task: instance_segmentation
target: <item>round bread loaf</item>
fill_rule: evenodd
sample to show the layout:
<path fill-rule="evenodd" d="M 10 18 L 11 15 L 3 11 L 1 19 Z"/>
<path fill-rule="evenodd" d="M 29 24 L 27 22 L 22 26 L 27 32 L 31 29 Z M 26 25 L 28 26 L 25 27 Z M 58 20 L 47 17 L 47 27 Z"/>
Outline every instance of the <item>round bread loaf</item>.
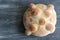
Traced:
<path fill-rule="evenodd" d="M 25 29 L 25 34 L 28 35 L 32 35 L 40 37 L 47 36 L 49 34 L 54 33 L 54 32 L 56 28 L 55 26 L 56 24 L 57 19 L 56 14 L 54 7 L 54 5 L 52 4 L 44 5 L 46 4 L 35 4 L 31 3 L 30 5 L 29 3 L 29 6 L 24 15 L 23 20 L 24 25 L 26 30 Z"/>

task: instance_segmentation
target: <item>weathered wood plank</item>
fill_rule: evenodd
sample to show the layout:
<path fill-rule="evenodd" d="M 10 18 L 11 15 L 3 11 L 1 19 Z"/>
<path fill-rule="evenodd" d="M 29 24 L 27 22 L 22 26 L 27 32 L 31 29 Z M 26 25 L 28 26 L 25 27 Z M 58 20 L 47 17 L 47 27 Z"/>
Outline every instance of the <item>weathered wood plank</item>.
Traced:
<path fill-rule="evenodd" d="M 0 40 L 60 40 L 60 0 L 0 0 Z M 56 29 L 55 33 L 49 35 L 45 37 L 41 38 L 33 36 L 26 36 L 24 33 L 24 28 L 22 20 L 23 16 L 24 13 L 27 8 L 27 5 L 30 3 L 40 3 L 49 4 L 50 3 L 54 4 L 57 14 L 57 20 L 58 18 L 57 22 Z"/>

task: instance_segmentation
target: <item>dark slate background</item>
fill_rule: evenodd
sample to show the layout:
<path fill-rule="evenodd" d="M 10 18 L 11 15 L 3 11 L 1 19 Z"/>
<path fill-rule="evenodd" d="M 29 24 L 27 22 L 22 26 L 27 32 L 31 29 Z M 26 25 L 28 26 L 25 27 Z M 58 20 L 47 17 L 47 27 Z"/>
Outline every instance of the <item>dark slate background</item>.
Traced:
<path fill-rule="evenodd" d="M 60 0 L 0 0 L 0 40 L 60 40 Z M 25 31 L 22 20 L 23 16 L 24 13 L 27 8 L 27 5 L 30 3 L 42 3 L 47 4 L 51 3 L 55 5 L 55 9 L 57 13 L 57 20 L 58 18 L 57 22 L 56 29 L 55 33 L 54 33 L 42 38 L 40 37 L 30 36 L 26 36 L 24 33 L 24 29 Z"/>

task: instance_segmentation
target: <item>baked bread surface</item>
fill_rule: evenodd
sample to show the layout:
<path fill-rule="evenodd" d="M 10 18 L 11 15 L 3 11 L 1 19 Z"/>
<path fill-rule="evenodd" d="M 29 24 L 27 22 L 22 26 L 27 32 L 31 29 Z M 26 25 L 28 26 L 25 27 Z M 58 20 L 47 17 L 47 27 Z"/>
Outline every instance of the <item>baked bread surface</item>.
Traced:
<path fill-rule="evenodd" d="M 25 34 L 28 35 L 32 35 L 40 37 L 47 36 L 49 34 L 54 33 L 55 29 L 56 29 L 55 24 L 56 26 L 57 17 L 56 16 L 56 12 L 54 8 L 54 5 L 52 4 L 44 5 L 46 4 L 36 4 L 30 3 L 32 4 L 29 4 L 28 8 L 25 13 L 23 18 L 23 22 L 26 30 L 25 29 Z"/>

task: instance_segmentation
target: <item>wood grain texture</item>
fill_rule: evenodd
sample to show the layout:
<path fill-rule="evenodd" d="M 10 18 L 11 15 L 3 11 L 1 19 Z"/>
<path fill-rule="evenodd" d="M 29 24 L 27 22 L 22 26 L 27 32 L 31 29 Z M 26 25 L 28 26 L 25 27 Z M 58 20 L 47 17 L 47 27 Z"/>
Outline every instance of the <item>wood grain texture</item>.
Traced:
<path fill-rule="evenodd" d="M 60 0 L 0 0 L 0 40 L 60 40 Z M 24 28 L 22 19 L 25 11 L 26 11 L 27 7 L 29 3 L 37 3 L 50 4 L 48 3 L 54 4 L 56 12 L 57 12 L 57 20 L 58 18 L 57 22 L 56 29 L 55 33 L 54 33 L 42 38 L 33 36 L 26 36 L 24 33 L 25 28 L 24 30 Z"/>

